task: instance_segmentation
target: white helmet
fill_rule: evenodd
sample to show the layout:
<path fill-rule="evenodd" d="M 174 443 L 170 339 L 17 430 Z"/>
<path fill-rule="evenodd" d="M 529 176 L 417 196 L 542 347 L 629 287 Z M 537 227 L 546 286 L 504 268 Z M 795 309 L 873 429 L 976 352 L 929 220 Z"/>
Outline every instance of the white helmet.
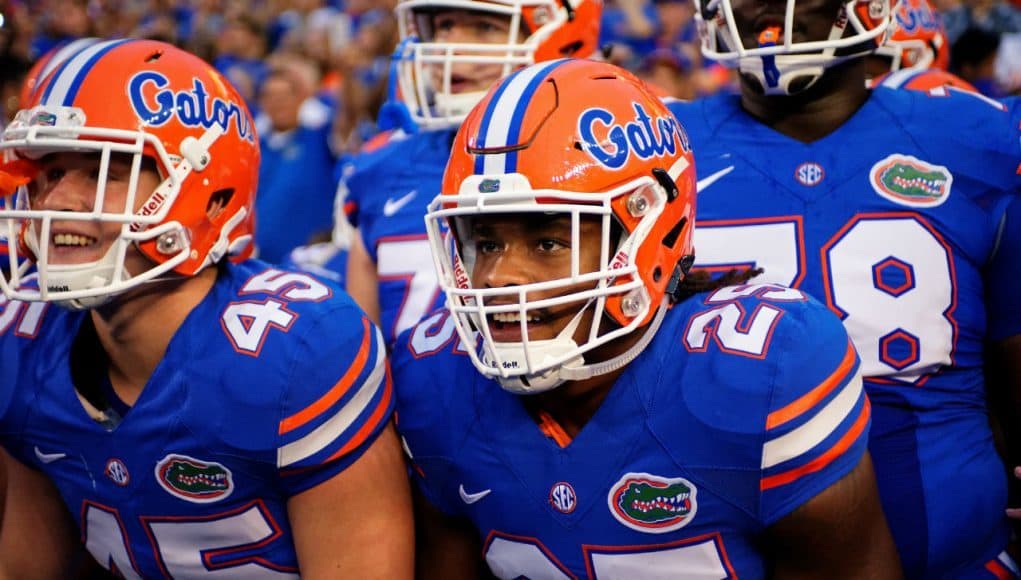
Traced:
<path fill-rule="evenodd" d="M 741 31 L 738 26 L 731 0 L 694 0 L 696 12 L 695 16 L 701 39 L 703 56 L 738 68 L 741 73 L 757 78 L 766 95 L 780 95 L 796 93 L 813 85 L 827 68 L 870 53 L 883 44 L 889 32 L 892 15 L 893 0 L 843 0 L 834 14 L 834 22 L 826 39 L 794 42 L 796 0 L 787 0 L 782 25 L 771 26 L 757 33 L 757 46 L 745 46 Z"/>
<path fill-rule="evenodd" d="M 570 56 L 584 58 L 593 54 L 597 48 L 603 0 L 402 0 L 396 7 L 401 40 L 394 55 L 400 97 L 414 123 L 425 129 L 457 126 L 485 94 L 485 90 L 454 94 L 451 90 L 452 67 L 459 63 L 482 64 L 503 64 L 501 78 L 522 67 L 538 62 Z M 509 19 L 508 39 L 503 43 L 491 44 L 444 42 L 434 42 L 429 14 L 438 10 L 458 10 L 487 13 Z M 434 86 L 428 67 L 443 66 L 441 86 Z"/>

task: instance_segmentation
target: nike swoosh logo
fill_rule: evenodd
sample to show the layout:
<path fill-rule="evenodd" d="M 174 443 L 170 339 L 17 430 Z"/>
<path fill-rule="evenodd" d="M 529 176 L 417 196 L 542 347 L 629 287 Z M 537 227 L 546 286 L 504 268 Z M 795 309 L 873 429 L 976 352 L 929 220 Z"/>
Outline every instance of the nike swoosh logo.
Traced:
<path fill-rule="evenodd" d="M 736 167 L 732 165 L 705 177 L 697 182 L 697 191 L 699 194 L 718 180 L 731 172 Z"/>
<path fill-rule="evenodd" d="M 43 453 L 37 445 L 34 449 L 35 454 L 40 461 L 45 464 L 48 464 L 66 457 L 66 453 Z"/>
<path fill-rule="evenodd" d="M 482 491 L 474 493 L 467 493 L 462 483 L 459 487 L 459 493 L 461 498 L 464 503 L 469 505 L 477 502 L 491 493 L 491 489 L 486 489 Z"/>
<path fill-rule="evenodd" d="M 388 198 L 385 202 L 383 208 L 383 213 L 386 217 L 390 217 L 397 213 L 402 208 L 410 202 L 417 195 L 417 190 L 413 190 L 401 197 L 396 199 Z"/>

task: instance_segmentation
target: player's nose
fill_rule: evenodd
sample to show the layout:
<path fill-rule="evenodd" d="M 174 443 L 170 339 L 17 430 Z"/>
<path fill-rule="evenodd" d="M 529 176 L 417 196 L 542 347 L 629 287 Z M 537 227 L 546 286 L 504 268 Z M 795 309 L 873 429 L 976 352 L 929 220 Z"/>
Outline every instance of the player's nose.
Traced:
<path fill-rule="evenodd" d="M 482 288 L 501 288 L 526 284 L 533 281 L 533 274 L 536 270 L 536 265 L 530 260 L 526 251 L 509 248 L 497 257 L 482 264 L 482 268 L 477 268 L 478 274 L 474 286 Z"/>

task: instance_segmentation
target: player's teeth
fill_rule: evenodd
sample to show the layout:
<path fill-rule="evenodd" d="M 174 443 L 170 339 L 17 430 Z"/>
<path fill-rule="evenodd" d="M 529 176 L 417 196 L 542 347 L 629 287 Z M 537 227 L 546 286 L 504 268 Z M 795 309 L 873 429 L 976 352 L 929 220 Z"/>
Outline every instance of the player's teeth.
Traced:
<path fill-rule="evenodd" d="M 56 234 L 54 237 L 54 244 L 60 246 L 77 246 L 82 247 L 90 245 L 96 242 L 95 238 L 73 234 Z"/>
<path fill-rule="evenodd" d="M 495 321 L 503 323 L 515 323 L 520 322 L 521 319 L 518 313 L 496 313 L 492 315 Z M 539 320 L 537 316 L 528 316 L 528 322 L 536 322 Z"/>

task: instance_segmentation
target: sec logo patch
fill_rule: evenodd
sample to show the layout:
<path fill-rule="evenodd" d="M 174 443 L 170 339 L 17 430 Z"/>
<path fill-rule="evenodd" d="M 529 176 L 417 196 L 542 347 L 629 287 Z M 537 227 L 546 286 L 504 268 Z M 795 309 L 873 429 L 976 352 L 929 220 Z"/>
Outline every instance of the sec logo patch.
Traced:
<path fill-rule="evenodd" d="M 572 513 L 575 509 L 577 499 L 573 488 L 568 482 L 557 482 L 550 491 L 549 500 L 552 506 L 560 512 L 566 514 Z"/>
<path fill-rule="evenodd" d="M 820 183 L 826 175 L 821 165 L 813 162 L 806 162 L 798 166 L 795 171 L 795 177 L 798 182 L 805 186 L 811 187 Z"/>

